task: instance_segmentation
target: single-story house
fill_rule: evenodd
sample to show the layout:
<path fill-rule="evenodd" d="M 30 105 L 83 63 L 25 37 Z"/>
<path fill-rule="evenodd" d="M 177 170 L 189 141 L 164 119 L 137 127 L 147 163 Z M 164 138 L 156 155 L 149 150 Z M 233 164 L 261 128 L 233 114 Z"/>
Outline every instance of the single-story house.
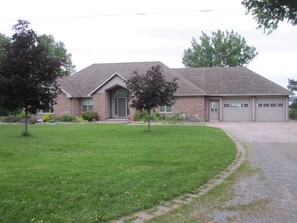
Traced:
<path fill-rule="evenodd" d="M 72 116 L 78 116 L 83 112 L 91 110 L 97 112 L 102 120 L 122 118 L 120 119 L 133 119 L 134 110 L 129 107 L 128 97 L 128 90 L 126 89 L 125 80 L 135 71 L 141 74 L 145 74 L 148 69 L 155 65 L 160 65 L 163 69 L 164 77 L 169 80 L 178 77 L 178 89 L 176 93 L 176 103 L 172 106 L 161 106 L 158 111 L 167 115 L 173 114 L 177 112 L 195 116 L 198 115 L 200 120 L 211 121 L 244 121 L 248 122 L 263 121 L 288 121 L 288 98 L 292 93 L 286 89 L 244 67 L 197 68 L 186 68 L 172 69 L 160 62 L 136 62 L 132 63 L 116 63 L 94 64 L 68 77 L 58 80 L 62 91 L 58 96 L 56 105 L 54 105 L 54 113 L 58 116 L 67 113 Z"/>

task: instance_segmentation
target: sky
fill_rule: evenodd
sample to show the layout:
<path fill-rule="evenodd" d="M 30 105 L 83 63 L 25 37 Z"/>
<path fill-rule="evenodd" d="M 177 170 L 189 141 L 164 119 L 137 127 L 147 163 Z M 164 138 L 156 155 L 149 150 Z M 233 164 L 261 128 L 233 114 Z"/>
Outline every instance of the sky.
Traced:
<path fill-rule="evenodd" d="M 247 67 L 253 71 L 286 88 L 289 78 L 297 79 L 297 28 L 285 22 L 280 23 L 279 28 L 269 35 L 263 33 L 263 30 L 256 29 L 257 24 L 251 15 L 247 15 L 245 9 L 241 4 L 241 0 L 230 0 L 226 1 L 218 0 L 115 0 L 88 0 L 80 1 L 74 0 L 70 1 L 62 0 L 11 0 L 1 2 L 0 15 L 0 33 L 10 36 L 13 34 L 12 27 L 20 19 L 28 20 L 31 24 L 31 28 L 39 34 L 52 34 L 56 41 L 62 41 L 72 56 L 72 60 L 78 71 L 94 63 L 138 62 L 142 61 L 160 61 L 171 68 L 177 68 L 184 67 L 182 60 L 184 50 L 190 47 L 192 38 L 199 39 L 202 32 L 210 36 L 212 32 L 219 29 L 238 32 L 246 40 L 247 44 L 256 47 L 258 54 Z"/>

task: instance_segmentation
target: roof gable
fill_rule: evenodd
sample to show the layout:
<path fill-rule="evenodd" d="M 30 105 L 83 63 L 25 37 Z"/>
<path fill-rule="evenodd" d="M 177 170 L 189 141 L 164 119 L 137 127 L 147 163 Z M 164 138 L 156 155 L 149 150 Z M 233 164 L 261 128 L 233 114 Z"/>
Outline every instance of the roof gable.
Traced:
<path fill-rule="evenodd" d="M 205 95 L 205 92 L 185 78 L 181 76 L 171 69 L 159 61 L 154 62 L 145 62 L 123 63 L 114 63 L 98 64 L 94 64 L 68 77 L 64 78 L 61 82 L 61 88 L 68 92 L 71 96 L 76 97 L 88 97 L 98 90 L 108 82 L 116 76 L 120 77 L 124 80 L 128 79 L 133 73 L 135 71 L 140 74 L 144 74 L 153 66 L 159 65 L 162 67 L 164 76 L 168 80 L 178 77 L 178 86 L 177 95 Z"/>

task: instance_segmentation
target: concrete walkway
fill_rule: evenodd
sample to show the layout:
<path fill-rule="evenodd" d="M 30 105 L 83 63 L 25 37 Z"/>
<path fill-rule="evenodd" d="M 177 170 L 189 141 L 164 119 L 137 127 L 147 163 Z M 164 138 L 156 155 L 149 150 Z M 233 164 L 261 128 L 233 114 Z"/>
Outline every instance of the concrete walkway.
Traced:
<path fill-rule="evenodd" d="M 259 168 L 262 173 L 260 177 L 242 176 L 234 186 L 234 190 L 236 195 L 233 199 L 227 202 L 226 205 L 234 204 L 243 205 L 247 205 L 261 201 L 266 200 L 267 202 L 265 206 L 260 209 L 257 213 L 246 213 L 242 211 L 239 213 L 223 210 L 215 212 L 213 218 L 215 222 L 231 222 L 227 220 L 232 218 L 232 222 L 276 222 L 293 223 L 297 222 L 297 122 L 291 122 L 287 123 L 210 123 L 209 125 L 221 128 L 229 134 L 241 141 L 246 143 L 248 155 L 247 159 L 252 168 Z"/>

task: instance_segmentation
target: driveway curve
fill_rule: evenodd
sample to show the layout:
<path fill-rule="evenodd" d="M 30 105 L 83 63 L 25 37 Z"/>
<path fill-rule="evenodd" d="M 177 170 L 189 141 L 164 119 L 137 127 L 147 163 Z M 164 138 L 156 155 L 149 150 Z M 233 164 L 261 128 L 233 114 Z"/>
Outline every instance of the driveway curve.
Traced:
<path fill-rule="evenodd" d="M 228 205 L 233 204 L 246 205 L 253 204 L 264 201 L 265 205 L 252 213 L 246 213 L 242 212 L 238 213 L 222 211 L 215 213 L 214 222 L 276 222 L 293 223 L 297 222 L 297 122 L 287 122 L 285 123 L 209 123 L 208 125 L 220 128 L 238 140 L 246 144 L 249 164 L 253 168 L 261 169 L 261 176 L 243 176 L 234 186 L 234 190 L 236 195 L 232 200 L 228 201 Z"/>

